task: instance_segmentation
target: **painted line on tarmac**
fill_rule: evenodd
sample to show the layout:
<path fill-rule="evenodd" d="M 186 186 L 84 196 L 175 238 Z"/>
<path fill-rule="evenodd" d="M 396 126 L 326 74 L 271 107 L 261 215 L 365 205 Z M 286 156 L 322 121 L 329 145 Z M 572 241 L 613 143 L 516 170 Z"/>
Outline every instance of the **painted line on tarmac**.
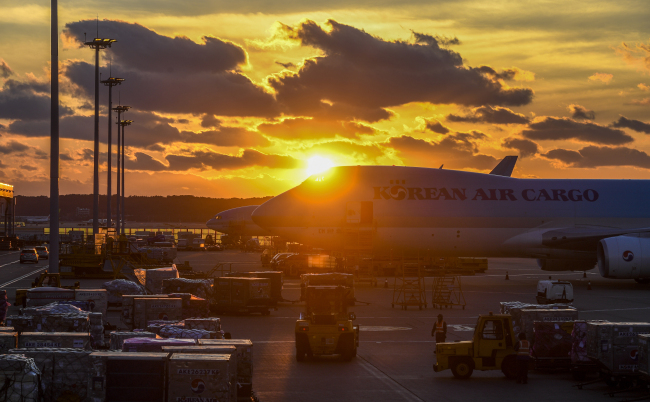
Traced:
<path fill-rule="evenodd" d="M 5 283 L 1 284 L 0 283 L 0 288 L 2 288 L 6 287 L 6 286 L 16 282 L 43 270 L 47 269 L 50 265 L 46 265 L 42 267 L 29 273 Z"/>
<path fill-rule="evenodd" d="M 13 264 L 19 262 L 19 260 L 15 260 L 15 261 L 1 265 L 0 264 L 0 268 L 4 267 L 5 266 Z"/>
<path fill-rule="evenodd" d="M 399 382 L 391 377 L 358 354 L 357 359 L 358 364 L 368 372 L 372 376 L 379 380 L 396 393 L 406 401 L 424 401 Z"/>

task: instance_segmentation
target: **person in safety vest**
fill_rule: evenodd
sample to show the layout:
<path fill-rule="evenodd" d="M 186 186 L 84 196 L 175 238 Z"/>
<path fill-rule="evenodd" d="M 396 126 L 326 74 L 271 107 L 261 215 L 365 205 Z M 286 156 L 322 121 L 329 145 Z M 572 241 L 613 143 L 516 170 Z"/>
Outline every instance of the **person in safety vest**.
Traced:
<path fill-rule="evenodd" d="M 518 335 L 519 341 L 514 348 L 517 354 L 516 358 L 517 362 L 518 370 L 517 383 L 527 384 L 528 376 L 528 364 L 530 357 L 530 345 L 526 338 L 526 334 L 522 332 Z"/>
<path fill-rule="evenodd" d="M 434 324 L 431 335 L 432 337 L 435 336 L 436 343 L 445 342 L 446 338 L 447 330 L 447 323 L 443 320 L 443 316 L 444 315 L 440 314 L 437 316 L 438 320 Z"/>

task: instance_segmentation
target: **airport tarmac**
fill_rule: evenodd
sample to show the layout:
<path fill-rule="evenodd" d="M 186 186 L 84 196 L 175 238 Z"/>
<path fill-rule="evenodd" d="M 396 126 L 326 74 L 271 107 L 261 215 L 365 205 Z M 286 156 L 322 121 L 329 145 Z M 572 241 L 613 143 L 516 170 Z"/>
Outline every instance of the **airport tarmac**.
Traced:
<path fill-rule="evenodd" d="M 581 273 L 571 272 L 548 273 L 540 271 L 534 260 L 514 259 L 491 259 L 488 271 L 484 274 L 463 278 L 462 283 L 467 305 L 464 310 L 460 308 L 440 310 L 429 307 L 423 310 L 391 308 L 393 279 L 388 277 L 389 289 L 384 288 L 385 278 L 379 278 L 379 287 L 358 286 L 355 291 L 359 303 L 350 309 L 357 315 L 361 330 L 358 357 L 351 362 L 343 362 L 335 357 L 320 358 L 300 363 L 296 362 L 294 350 L 294 324 L 302 308 L 302 304 L 282 303 L 268 316 L 222 316 L 222 327 L 236 338 L 248 338 L 254 342 L 254 389 L 261 402 L 284 401 L 468 401 L 472 400 L 491 401 L 551 400 L 556 401 L 608 401 L 625 399 L 639 394 L 621 394 L 615 400 L 603 393 L 612 391 L 602 383 L 587 386 L 582 391 L 572 386 L 576 383 L 568 372 L 547 373 L 531 371 L 528 385 L 520 385 L 504 377 L 500 371 L 475 372 L 469 380 L 456 380 L 449 370 L 435 374 L 432 369 L 435 359 L 431 328 L 438 313 L 442 312 L 449 327 L 447 341 L 471 339 L 477 314 L 499 311 L 499 301 L 535 302 L 536 281 L 549 278 L 568 280 L 574 284 L 575 304 L 582 319 L 603 319 L 613 321 L 650 321 L 650 286 L 638 285 L 633 281 L 604 279 L 593 269 L 584 280 Z M 179 252 L 178 262 L 189 261 L 196 270 L 207 271 L 219 262 L 232 262 L 233 272 L 261 269 L 259 253 L 241 253 L 237 251 L 218 252 Z M 0 257 L 0 288 L 8 290 L 8 297 L 13 303 L 15 288 L 28 287 L 38 271 L 47 267 L 47 260 L 34 264 L 18 264 L 19 252 L 1 252 Z M 285 299 L 298 300 L 300 291 L 299 280 L 286 278 L 283 293 Z M 82 280 L 82 288 L 100 287 L 103 280 Z M 111 324 L 120 324 L 116 312 L 108 316 Z M 428 301 L 431 297 L 430 278 L 426 280 Z M 591 282 L 592 290 L 587 290 L 587 281 Z M 504 280 L 507 271 L 510 279 Z M 12 306 L 10 314 L 16 311 Z"/>

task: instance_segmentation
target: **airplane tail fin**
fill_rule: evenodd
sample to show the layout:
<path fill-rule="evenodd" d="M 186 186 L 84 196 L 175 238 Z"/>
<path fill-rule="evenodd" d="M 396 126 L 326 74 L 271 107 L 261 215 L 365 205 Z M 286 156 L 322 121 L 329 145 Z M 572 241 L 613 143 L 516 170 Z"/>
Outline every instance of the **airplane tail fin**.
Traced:
<path fill-rule="evenodd" d="M 513 171 L 518 158 L 518 156 L 507 156 L 488 174 L 510 177 Z"/>

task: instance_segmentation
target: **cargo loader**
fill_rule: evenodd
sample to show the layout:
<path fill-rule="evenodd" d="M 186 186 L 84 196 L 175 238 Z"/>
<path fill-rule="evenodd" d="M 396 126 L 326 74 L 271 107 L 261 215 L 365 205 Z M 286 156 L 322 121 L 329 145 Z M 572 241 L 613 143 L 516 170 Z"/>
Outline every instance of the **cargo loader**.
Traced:
<path fill-rule="evenodd" d="M 349 289 L 341 286 L 306 286 L 305 291 L 305 311 L 300 315 L 300 319 L 296 321 L 295 328 L 296 361 L 301 361 L 314 356 L 339 354 L 343 360 L 348 361 L 356 356 L 359 343 L 359 326 L 352 323 L 356 316 L 352 313 L 347 312 L 347 301 Z"/>

